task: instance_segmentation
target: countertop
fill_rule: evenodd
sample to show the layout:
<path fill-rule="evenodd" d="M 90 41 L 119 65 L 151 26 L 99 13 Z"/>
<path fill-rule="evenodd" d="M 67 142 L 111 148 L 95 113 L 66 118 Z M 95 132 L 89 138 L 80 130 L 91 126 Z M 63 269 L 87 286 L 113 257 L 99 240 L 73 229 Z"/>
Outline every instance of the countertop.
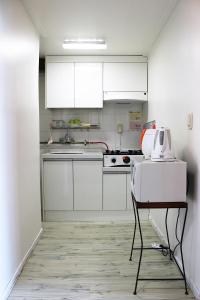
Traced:
<path fill-rule="evenodd" d="M 51 149 L 51 151 L 42 155 L 42 159 L 45 160 L 55 160 L 69 159 L 76 160 L 103 160 L 103 155 L 102 151 L 94 151 L 78 149 L 74 150 L 75 149 L 63 149 L 63 152 L 60 148 L 60 150 L 56 149 L 56 150 Z"/>
<path fill-rule="evenodd" d="M 65 150 L 71 149 L 69 150 L 73 149 L 77 149 L 81 148 L 80 145 L 73 145 L 73 146 L 69 144 L 57 143 L 55 142 L 51 144 L 49 144 L 45 142 L 46 143 L 40 143 L 40 149 L 67 149 Z"/>

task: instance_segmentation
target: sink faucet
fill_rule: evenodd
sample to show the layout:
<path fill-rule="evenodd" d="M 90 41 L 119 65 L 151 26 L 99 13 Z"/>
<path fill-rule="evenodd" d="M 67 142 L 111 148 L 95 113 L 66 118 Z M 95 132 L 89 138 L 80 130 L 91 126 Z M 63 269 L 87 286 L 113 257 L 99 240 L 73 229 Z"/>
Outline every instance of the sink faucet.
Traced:
<path fill-rule="evenodd" d="M 70 143 L 74 142 L 74 139 L 70 136 L 69 129 L 68 129 L 66 134 L 65 137 L 65 141 L 66 143 Z"/>

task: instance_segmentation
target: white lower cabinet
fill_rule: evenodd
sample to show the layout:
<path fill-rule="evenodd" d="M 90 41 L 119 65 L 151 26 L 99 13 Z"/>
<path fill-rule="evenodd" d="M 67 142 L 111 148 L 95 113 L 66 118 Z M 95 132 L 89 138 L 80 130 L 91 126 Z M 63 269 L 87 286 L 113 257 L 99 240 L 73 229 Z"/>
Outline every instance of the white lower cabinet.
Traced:
<path fill-rule="evenodd" d="M 103 210 L 132 210 L 133 208 L 132 204 L 131 189 L 131 185 L 130 181 L 131 179 L 131 175 L 127 173 L 104 173 L 103 176 Z"/>
<path fill-rule="evenodd" d="M 127 174 L 126 176 L 127 180 L 127 210 L 133 210 L 132 198 L 131 193 L 131 174 Z"/>
<path fill-rule="evenodd" d="M 57 212 L 66 211 L 99 211 L 103 210 L 112 211 L 119 211 L 132 210 L 131 190 L 130 179 L 130 174 L 124 173 L 102 173 L 102 161 L 94 160 L 96 161 L 90 160 L 62 160 L 64 161 L 56 160 L 45 160 L 43 163 L 43 208 L 44 212 L 57 211 Z"/>
<path fill-rule="evenodd" d="M 73 210 L 73 177 L 72 161 L 60 161 L 44 161 L 43 170 L 43 196 L 44 198 L 43 203 L 45 211 L 56 211 L 69 210 Z"/>
<path fill-rule="evenodd" d="M 126 210 L 126 174 L 110 173 L 104 173 L 103 176 L 103 210 Z"/>
<path fill-rule="evenodd" d="M 102 210 L 102 161 L 73 161 L 74 177 L 74 210 Z"/>

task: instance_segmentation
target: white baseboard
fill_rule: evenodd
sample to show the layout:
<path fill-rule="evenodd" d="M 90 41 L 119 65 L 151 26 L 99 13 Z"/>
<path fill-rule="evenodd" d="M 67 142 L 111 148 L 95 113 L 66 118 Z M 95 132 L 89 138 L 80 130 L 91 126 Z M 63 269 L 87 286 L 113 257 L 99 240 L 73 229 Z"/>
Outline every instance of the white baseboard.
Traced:
<path fill-rule="evenodd" d="M 34 249 L 35 248 L 42 233 L 43 229 L 41 228 L 39 232 L 35 238 L 31 246 L 27 252 L 18 266 L 12 278 L 9 282 L 2 296 L 0 296 L 0 299 L 2 300 L 6 300 L 10 294 L 14 286 L 19 275 L 20 275 L 24 265 Z"/>
<path fill-rule="evenodd" d="M 191 279 L 186 276 L 187 282 L 189 286 L 192 291 L 195 298 L 195 299 L 200 300 L 200 291 L 199 289 L 194 283 Z M 181 269 L 182 269 L 182 263 L 180 259 L 181 258 L 176 255 L 175 257 L 177 262 Z"/>
<path fill-rule="evenodd" d="M 130 221 L 130 222 L 134 221 L 134 214 L 133 210 L 128 210 L 126 211 L 45 211 L 44 216 L 44 221 L 50 222 L 53 221 L 59 222 L 72 221 L 123 221 L 127 222 Z M 140 216 L 141 220 L 148 220 L 148 211 L 146 210 L 141 210 L 140 212 Z"/>
<path fill-rule="evenodd" d="M 167 241 L 165 236 L 158 226 L 157 225 L 155 221 L 150 217 L 150 221 L 152 225 L 152 226 L 162 241 L 164 241 L 167 245 Z"/>
<path fill-rule="evenodd" d="M 187 275 L 186 278 L 186 279 L 189 286 L 192 291 L 193 295 L 194 295 L 195 299 L 200 300 L 200 291 L 199 289 L 194 283 Z M 150 220 L 152 224 L 153 228 L 154 228 L 158 235 L 161 239 L 163 241 L 167 244 L 167 241 L 164 235 L 160 229 L 157 225 L 155 221 L 151 218 Z M 180 259 L 176 254 L 175 256 L 176 260 L 180 268 L 182 269 L 182 264 Z"/>

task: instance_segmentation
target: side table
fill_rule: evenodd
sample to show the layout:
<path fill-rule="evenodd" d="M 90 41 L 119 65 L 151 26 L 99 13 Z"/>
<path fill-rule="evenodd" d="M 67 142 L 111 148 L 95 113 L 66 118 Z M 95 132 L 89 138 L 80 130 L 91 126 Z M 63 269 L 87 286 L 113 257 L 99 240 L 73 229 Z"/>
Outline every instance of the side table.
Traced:
<path fill-rule="evenodd" d="M 133 294 L 137 295 L 137 289 L 138 281 L 148 281 L 146 280 L 152 281 L 157 280 L 155 281 L 170 280 L 184 280 L 185 288 L 185 294 L 188 294 L 187 284 L 186 280 L 183 253 L 182 245 L 187 215 L 188 207 L 187 202 L 137 202 L 132 192 L 132 197 L 134 216 L 135 219 L 133 237 L 131 251 L 129 260 L 132 261 L 133 250 L 139 250 L 140 253 L 137 272 L 134 291 Z M 156 250 L 152 247 L 144 247 L 142 231 L 139 213 L 139 209 L 166 209 L 165 221 L 165 225 L 168 245 L 167 246 L 163 246 L 156 248 L 164 251 L 168 251 L 169 256 L 171 261 L 172 260 L 175 262 L 179 270 L 182 277 L 178 278 L 139 278 L 142 259 L 143 250 Z M 174 209 L 174 208 L 178 209 L 178 213 L 175 228 L 175 234 L 177 241 L 177 243 L 173 250 L 172 248 L 171 250 L 168 229 L 168 213 L 169 209 Z M 179 240 L 178 233 L 178 224 L 180 213 L 180 209 L 184 208 L 185 212 L 181 235 Z M 134 247 L 135 237 L 137 226 L 138 224 L 139 229 L 140 241 L 141 243 L 140 247 Z M 182 266 L 182 270 L 180 267 L 175 257 L 175 250 L 180 246 L 180 251 Z"/>

